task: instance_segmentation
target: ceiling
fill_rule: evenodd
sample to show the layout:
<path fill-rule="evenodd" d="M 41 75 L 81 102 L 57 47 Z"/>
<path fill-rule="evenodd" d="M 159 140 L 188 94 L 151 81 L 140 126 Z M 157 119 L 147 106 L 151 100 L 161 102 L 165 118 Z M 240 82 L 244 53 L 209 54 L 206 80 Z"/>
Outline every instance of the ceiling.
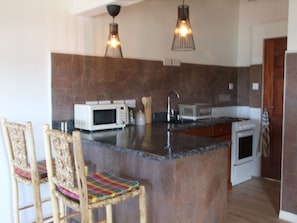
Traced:
<path fill-rule="evenodd" d="M 127 6 L 138 3 L 144 1 L 142 0 L 75 0 L 74 3 L 74 14 L 77 15 L 85 16 L 90 17 L 99 15 L 107 12 L 106 7 L 106 5 L 111 4 L 121 5 L 122 7 Z"/>
<path fill-rule="evenodd" d="M 145 1 L 179 1 L 177 0 L 74 0 L 74 14 L 82 16 L 91 17 L 103 14 L 108 12 L 107 11 L 106 6 L 109 4 L 114 4 L 119 5 L 123 7 Z M 256 0 L 247 0 L 250 1 L 258 1 Z"/>

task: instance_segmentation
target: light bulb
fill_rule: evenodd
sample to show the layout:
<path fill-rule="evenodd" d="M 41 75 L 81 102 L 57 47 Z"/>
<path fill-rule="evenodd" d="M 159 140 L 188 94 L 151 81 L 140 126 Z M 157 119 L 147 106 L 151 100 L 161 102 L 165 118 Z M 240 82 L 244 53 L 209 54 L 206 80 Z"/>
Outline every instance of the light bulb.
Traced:
<path fill-rule="evenodd" d="M 110 40 L 108 40 L 108 45 L 109 45 L 113 48 L 115 48 L 119 46 L 120 44 L 120 42 L 116 35 L 112 35 Z"/>
<path fill-rule="evenodd" d="M 192 29 L 189 29 L 187 24 L 185 20 L 181 20 L 181 22 L 177 32 L 178 32 L 181 37 L 185 37 L 189 34 L 192 33 L 191 30 Z"/>

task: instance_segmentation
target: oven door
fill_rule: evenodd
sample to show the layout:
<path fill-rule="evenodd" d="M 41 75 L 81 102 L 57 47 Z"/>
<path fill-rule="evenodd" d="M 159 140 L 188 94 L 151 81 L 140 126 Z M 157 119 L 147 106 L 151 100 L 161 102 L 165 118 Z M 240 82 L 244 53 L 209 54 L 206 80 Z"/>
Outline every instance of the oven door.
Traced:
<path fill-rule="evenodd" d="M 235 154 L 235 165 L 240 165 L 249 162 L 253 161 L 253 146 L 254 134 L 254 130 L 246 130 L 244 131 L 236 132 Z"/>

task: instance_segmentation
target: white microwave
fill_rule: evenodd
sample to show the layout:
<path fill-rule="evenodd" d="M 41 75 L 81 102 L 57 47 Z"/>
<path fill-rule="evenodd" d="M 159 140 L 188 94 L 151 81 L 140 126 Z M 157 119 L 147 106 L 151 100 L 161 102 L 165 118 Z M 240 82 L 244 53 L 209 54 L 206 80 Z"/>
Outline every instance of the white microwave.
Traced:
<path fill-rule="evenodd" d="M 103 130 L 110 129 L 119 128 L 123 128 L 127 125 L 129 120 L 128 114 L 128 107 L 124 104 L 74 104 L 74 127 L 79 129 L 91 131 Z"/>

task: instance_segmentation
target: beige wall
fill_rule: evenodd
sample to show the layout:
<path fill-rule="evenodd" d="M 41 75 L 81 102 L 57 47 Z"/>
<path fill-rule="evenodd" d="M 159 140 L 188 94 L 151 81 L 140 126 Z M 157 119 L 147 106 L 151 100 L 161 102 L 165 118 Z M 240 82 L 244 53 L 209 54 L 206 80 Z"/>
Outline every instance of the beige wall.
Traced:
<path fill-rule="evenodd" d="M 260 0 L 254 1 L 240 0 L 239 13 L 238 43 L 237 60 L 237 66 L 246 66 L 252 64 L 258 64 L 262 62 L 262 51 L 258 49 L 260 49 L 263 47 L 262 42 L 263 38 L 273 37 L 286 35 L 286 30 L 287 24 L 283 21 L 287 21 L 288 17 L 288 0 Z"/>
<path fill-rule="evenodd" d="M 288 35 L 288 48 L 287 46 L 288 51 L 297 51 L 297 31 L 296 27 L 297 21 L 297 12 L 296 14 L 297 8 L 297 1 L 291 0 L 289 2 L 289 18 Z"/>
<path fill-rule="evenodd" d="M 122 44 L 123 53 L 125 58 L 133 58 L 153 60 L 161 60 L 164 58 L 175 58 L 188 63 L 202 64 L 221 65 L 231 66 L 236 64 L 238 17 L 238 10 L 239 4 L 238 0 L 225 0 L 221 1 L 213 0 L 189 0 L 185 2 L 190 6 L 190 19 L 197 51 L 181 53 L 171 51 L 171 46 L 173 38 L 173 34 L 177 18 L 177 8 L 178 4 L 182 4 L 182 1 L 152 1 L 148 0 L 128 7 L 122 7 L 120 14 L 114 19 L 119 25 L 119 33 Z M 105 14 L 96 17 L 96 22 L 98 22 L 97 31 L 98 41 L 96 50 L 100 56 L 104 55 L 108 31 L 108 25 L 112 20 L 109 15 Z"/>
<path fill-rule="evenodd" d="M 120 13 L 115 19 L 119 26 L 120 37 L 123 45 L 123 50 L 125 58 L 136 58 L 154 60 L 161 60 L 164 58 L 174 58 L 179 59 L 183 62 L 201 64 L 232 66 L 248 66 L 252 64 L 258 64 L 262 62 L 262 51 L 260 50 L 263 38 L 279 36 L 287 35 L 288 4 L 288 0 L 259 0 L 255 1 L 239 0 L 224 0 L 220 1 L 214 0 L 189 0 L 185 2 L 190 6 L 190 18 L 197 50 L 192 52 L 182 53 L 177 53 L 170 50 L 173 37 L 173 32 L 176 22 L 178 1 L 152 1 L 148 0 L 128 7 L 123 7 Z M 96 50 L 99 56 L 104 55 L 106 41 L 108 33 L 108 25 L 111 21 L 111 16 L 104 14 L 96 17 L 97 29 L 96 35 L 98 36 Z"/>

